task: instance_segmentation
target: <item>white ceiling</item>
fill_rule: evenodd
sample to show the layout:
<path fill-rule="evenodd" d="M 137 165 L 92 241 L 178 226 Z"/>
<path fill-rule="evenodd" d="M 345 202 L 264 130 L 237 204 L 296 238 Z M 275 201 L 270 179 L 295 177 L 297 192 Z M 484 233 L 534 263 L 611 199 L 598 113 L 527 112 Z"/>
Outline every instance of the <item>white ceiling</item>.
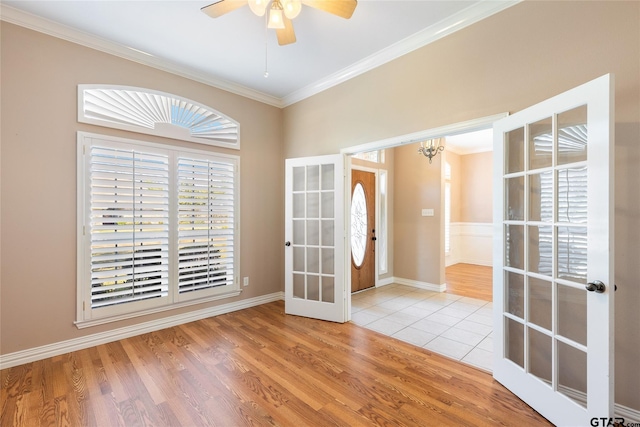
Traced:
<path fill-rule="evenodd" d="M 298 42 L 287 46 L 278 46 L 274 30 L 265 31 L 264 18 L 256 17 L 247 6 L 213 20 L 199 10 L 214 0 L 76 1 L 30 1 L 2 0 L 2 19 L 173 72 L 277 106 L 289 105 L 402 55 L 515 4 L 518 0 L 443 1 L 427 0 L 360 0 L 351 20 L 346 20 L 304 5 L 300 15 L 293 21 Z M 264 78 L 266 50 L 268 54 L 268 78 Z"/>
<path fill-rule="evenodd" d="M 445 148 L 458 154 L 462 155 L 489 151 L 493 151 L 493 129 L 488 129 L 446 137 Z"/>

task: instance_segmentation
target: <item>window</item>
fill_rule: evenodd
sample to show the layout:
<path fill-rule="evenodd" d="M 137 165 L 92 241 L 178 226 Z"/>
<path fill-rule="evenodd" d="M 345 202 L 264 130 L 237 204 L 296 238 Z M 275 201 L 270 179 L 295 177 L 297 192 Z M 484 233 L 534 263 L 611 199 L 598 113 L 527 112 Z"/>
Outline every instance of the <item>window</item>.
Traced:
<path fill-rule="evenodd" d="M 97 135 L 78 133 L 78 327 L 83 327 L 236 295 L 240 292 L 237 277 L 238 265 L 238 157 Z"/>
<path fill-rule="evenodd" d="M 366 152 L 362 152 L 354 154 L 353 157 L 363 160 L 376 163 L 385 163 L 385 150 L 376 150 L 374 151 Z"/>
<path fill-rule="evenodd" d="M 78 88 L 78 121 L 95 125 L 193 142 L 203 144 L 235 149 L 240 149 L 240 125 L 234 120 L 210 107 L 189 99 L 166 93 L 143 88 L 113 85 L 96 85 L 80 84 Z"/>

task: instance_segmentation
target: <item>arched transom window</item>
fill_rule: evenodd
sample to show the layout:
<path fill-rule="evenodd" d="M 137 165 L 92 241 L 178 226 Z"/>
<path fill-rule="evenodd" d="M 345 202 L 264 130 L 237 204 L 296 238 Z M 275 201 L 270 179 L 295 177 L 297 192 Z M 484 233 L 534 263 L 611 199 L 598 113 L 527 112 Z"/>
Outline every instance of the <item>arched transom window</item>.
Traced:
<path fill-rule="evenodd" d="M 240 149 L 239 130 L 238 122 L 211 108 L 191 100 L 174 95 L 142 88 L 110 85 L 78 85 L 78 121 L 85 123 L 199 143 L 236 149 Z"/>

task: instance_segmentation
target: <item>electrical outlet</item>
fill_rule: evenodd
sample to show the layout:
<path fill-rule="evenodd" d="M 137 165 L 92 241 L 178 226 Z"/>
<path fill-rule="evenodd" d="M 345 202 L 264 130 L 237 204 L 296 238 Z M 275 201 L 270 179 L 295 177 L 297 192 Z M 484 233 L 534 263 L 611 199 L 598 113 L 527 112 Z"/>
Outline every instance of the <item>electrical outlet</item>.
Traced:
<path fill-rule="evenodd" d="M 245 287 L 249 286 L 249 277 L 244 277 L 243 280 L 243 286 Z"/>

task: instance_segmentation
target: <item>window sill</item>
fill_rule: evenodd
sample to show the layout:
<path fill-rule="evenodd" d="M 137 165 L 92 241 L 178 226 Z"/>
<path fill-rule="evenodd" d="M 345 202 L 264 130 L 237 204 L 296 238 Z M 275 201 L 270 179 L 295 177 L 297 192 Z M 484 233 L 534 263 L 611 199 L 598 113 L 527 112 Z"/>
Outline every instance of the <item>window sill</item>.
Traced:
<path fill-rule="evenodd" d="M 181 302 L 152 308 L 131 313 L 86 320 L 78 320 L 74 322 L 75 326 L 79 329 L 87 328 L 100 325 L 157 313 L 176 309 L 193 305 L 200 304 L 223 299 L 230 298 L 240 295 L 242 291 L 240 290 L 235 290 L 207 297 L 185 301 Z"/>

